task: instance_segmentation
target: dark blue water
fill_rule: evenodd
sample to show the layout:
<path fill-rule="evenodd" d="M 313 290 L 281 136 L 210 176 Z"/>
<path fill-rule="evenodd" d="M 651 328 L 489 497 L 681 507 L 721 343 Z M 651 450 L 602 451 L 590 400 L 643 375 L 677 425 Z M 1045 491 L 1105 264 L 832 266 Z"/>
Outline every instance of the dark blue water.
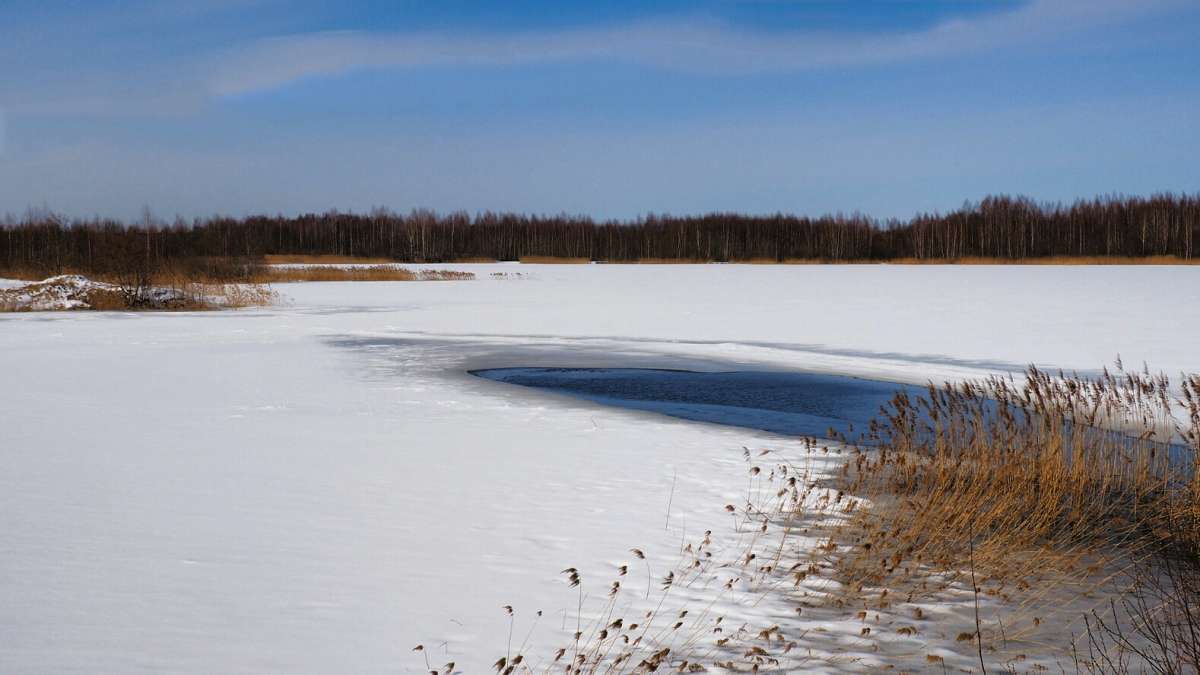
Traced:
<path fill-rule="evenodd" d="M 912 386 L 842 376 L 806 373 L 760 372 L 700 372 L 677 370 L 620 368 L 503 368 L 472 371 L 474 375 L 501 382 L 552 391 L 603 404 L 664 414 L 688 420 L 744 427 L 780 434 L 825 437 L 831 429 L 844 434 L 853 434 L 862 429 L 899 390 L 906 389 L 915 394 L 924 391 Z"/>

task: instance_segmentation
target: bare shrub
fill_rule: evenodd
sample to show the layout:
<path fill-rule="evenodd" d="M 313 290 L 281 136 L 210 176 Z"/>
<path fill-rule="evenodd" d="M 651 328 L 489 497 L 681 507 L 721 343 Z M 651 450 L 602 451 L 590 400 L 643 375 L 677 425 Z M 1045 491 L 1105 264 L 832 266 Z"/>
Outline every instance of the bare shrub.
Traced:
<path fill-rule="evenodd" d="M 97 311 L 122 311 L 132 309 L 128 303 L 128 295 L 114 290 L 103 290 L 97 289 L 89 292 L 87 296 L 87 303 L 90 309 Z"/>
<path fill-rule="evenodd" d="M 240 283 L 242 284 L 198 284 L 198 293 L 210 303 L 220 307 L 233 309 L 240 308 L 269 306 L 278 303 L 279 295 L 267 284 Z"/>
<path fill-rule="evenodd" d="M 101 311 L 198 311 L 272 305 L 278 300 L 278 295 L 268 285 L 241 283 L 202 283 L 176 279 L 167 285 L 152 285 L 134 296 L 124 287 L 110 283 L 93 281 L 79 275 L 68 275 L 48 279 L 12 289 L 0 289 L 0 311 L 49 311 L 74 309 Z"/>
<path fill-rule="evenodd" d="M 1107 612 L 1093 611 L 1086 619 L 1086 630 L 1082 646 L 1076 646 L 1075 663 L 1078 670 L 1094 674 L 1117 675 L 1145 672 L 1172 675 L 1200 672 L 1200 571 L 1196 560 L 1167 556 L 1160 559 L 1152 559 L 1138 568 L 1129 591 L 1110 603 Z"/>
<path fill-rule="evenodd" d="M 90 272 L 90 276 L 117 285 L 116 291 L 123 295 L 123 303 L 126 308 L 135 309 L 149 306 L 151 302 L 150 292 L 153 287 L 154 276 L 162 270 L 161 260 L 154 256 L 150 246 L 150 235 L 134 236 L 131 230 L 109 228 L 98 240 L 94 267 Z"/>
<path fill-rule="evenodd" d="M 1088 672 L 1120 675 L 1125 673 L 1148 672 L 1169 675 L 1200 672 L 1200 469 L 1195 468 L 1200 451 L 1200 376 L 1183 377 L 1181 402 L 1188 424 L 1181 427 L 1180 436 L 1189 449 L 1193 473 L 1190 481 L 1172 485 L 1163 522 L 1158 530 L 1155 554 L 1134 567 L 1130 589 L 1117 601 L 1111 602 L 1108 613 L 1093 612 L 1087 619 L 1083 647 L 1076 650 L 1076 666 Z"/>

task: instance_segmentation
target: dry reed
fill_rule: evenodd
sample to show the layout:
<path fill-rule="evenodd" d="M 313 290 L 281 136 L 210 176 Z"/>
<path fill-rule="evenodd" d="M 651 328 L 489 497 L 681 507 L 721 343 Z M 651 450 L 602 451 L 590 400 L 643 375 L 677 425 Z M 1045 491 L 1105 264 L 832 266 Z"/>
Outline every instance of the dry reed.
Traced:
<path fill-rule="evenodd" d="M 337 255 L 269 254 L 263 256 L 263 263 L 268 265 L 289 264 L 311 265 L 324 264 L 389 264 L 395 261 L 386 258 L 374 257 L 359 257 L 344 255 Z"/>
<path fill-rule="evenodd" d="M 532 256 L 521 256 L 518 261 L 523 264 L 591 264 L 591 259 L 584 257 L 570 257 L 540 256 L 534 255 Z"/>
<path fill-rule="evenodd" d="M 414 270 L 388 265 L 376 265 L 361 267 L 319 266 L 314 265 L 297 267 L 270 267 L 255 273 L 252 279 L 260 283 L 375 281 L 446 281 L 471 280 L 475 278 L 474 273 L 461 271 L 429 269 Z"/>
<path fill-rule="evenodd" d="M 727 505 L 742 543 L 736 550 L 716 550 L 709 534 L 682 547 L 680 561 L 663 575 L 651 609 L 635 616 L 614 616 L 630 564 L 620 565 L 604 606 L 549 663 L 498 661 L 497 672 L 635 673 L 673 671 L 791 672 L 856 664 L 841 654 L 850 639 L 868 654 L 885 644 L 912 645 L 878 657 L 878 667 L 924 668 L 972 670 L 1044 671 L 1046 659 L 1092 672 L 1195 672 L 1157 666 L 1200 655 L 1197 628 L 1200 604 L 1200 477 L 1194 459 L 1200 448 L 1200 377 L 1188 376 L 1173 385 L 1166 377 L 1118 370 L 1091 379 L 1030 369 L 1022 382 L 1007 378 L 934 387 L 916 398 L 900 392 L 860 437 L 806 442 L 808 457 L 845 457 L 840 473 L 828 473 L 746 452 L 752 487 L 743 506 Z M 775 625 L 759 627 L 711 612 L 716 599 L 690 606 L 686 588 L 719 587 L 722 595 L 741 589 L 793 604 L 798 617 L 813 615 L 855 627 L 853 636 Z M 1182 561 L 1185 584 L 1146 571 L 1162 560 Z M 1136 629 L 1121 630 L 1121 617 L 1140 616 Z M 577 570 L 567 569 L 572 589 L 582 585 Z M 956 620 L 945 613 L 956 606 L 968 610 Z M 1125 670 L 1104 668 L 1107 663 L 1124 663 Z M 1183 595 L 1183 602 L 1153 602 Z M 673 591 L 685 594 L 670 607 Z M 926 652 L 931 639 L 943 646 Z M 1080 657 L 1079 640 L 1090 648 Z"/>

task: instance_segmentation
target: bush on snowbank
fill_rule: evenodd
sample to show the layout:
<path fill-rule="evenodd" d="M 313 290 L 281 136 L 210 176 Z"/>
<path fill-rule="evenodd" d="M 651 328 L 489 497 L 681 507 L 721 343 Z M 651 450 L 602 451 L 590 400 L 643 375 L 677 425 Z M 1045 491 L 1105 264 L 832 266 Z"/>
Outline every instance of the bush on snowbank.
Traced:
<path fill-rule="evenodd" d="M 13 288 L 0 288 L 0 311 L 15 312 L 32 311 L 95 310 L 159 310 L 190 311 L 268 305 L 275 300 L 275 293 L 265 286 L 253 284 L 209 284 L 189 283 L 167 286 L 156 286 L 146 283 L 116 284 L 92 280 L 80 275 L 61 275 Z"/>

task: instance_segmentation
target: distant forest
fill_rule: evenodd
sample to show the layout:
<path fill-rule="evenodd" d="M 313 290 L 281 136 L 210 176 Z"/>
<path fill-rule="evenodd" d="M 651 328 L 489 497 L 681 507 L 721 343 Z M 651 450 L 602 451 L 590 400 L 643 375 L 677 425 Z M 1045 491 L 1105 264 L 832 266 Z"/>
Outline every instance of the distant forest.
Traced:
<path fill-rule="evenodd" d="M 265 255 L 325 255 L 370 257 L 417 263 L 547 257 L 623 262 L 651 259 L 718 262 L 812 260 L 827 261 L 952 260 L 979 257 L 1014 261 L 1050 257 L 1131 257 L 1164 256 L 1193 259 L 1200 236 L 1200 195 L 1161 194 L 1150 197 L 1105 197 L 1066 205 L 1038 203 L 1022 197 L 991 197 L 946 214 L 921 214 L 907 221 L 881 221 L 860 215 L 809 217 L 782 215 L 757 216 L 719 213 L 696 216 L 649 216 L 626 222 L 597 222 L 587 217 L 413 212 L 404 215 L 378 209 L 366 215 L 334 212 L 287 217 L 211 218 L 189 222 L 161 223 L 148 215 L 135 224 L 101 219 L 68 220 L 46 212 L 0 223 L 0 265 L 9 270 L 101 272 L 120 261 L 155 267 L 195 259 L 260 259 Z"/>

